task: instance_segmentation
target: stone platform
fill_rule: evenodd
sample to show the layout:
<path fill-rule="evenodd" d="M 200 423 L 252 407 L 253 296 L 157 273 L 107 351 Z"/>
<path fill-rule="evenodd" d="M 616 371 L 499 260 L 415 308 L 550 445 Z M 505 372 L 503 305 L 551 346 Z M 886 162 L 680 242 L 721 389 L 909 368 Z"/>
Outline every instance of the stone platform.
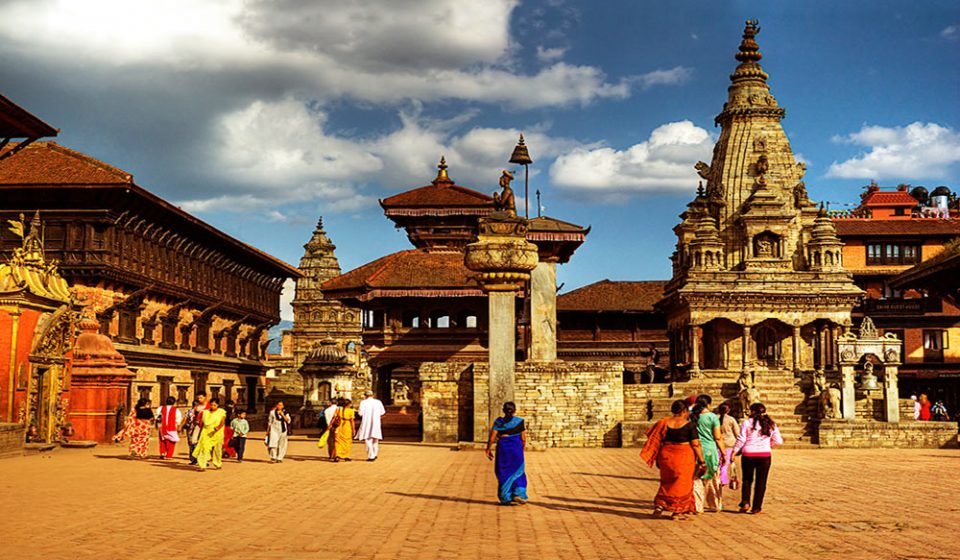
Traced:
<path fill-rule="evenodd" d="M 822 448 L 935 448 L 957 447 L 958 426 L 956 422 L 933 422 L 905 421 L 898 423 L 891 423 L 870 421 L 823 420 L 819 427 L 819 443 Z"/>
<path fill-rule="evenodd" d="M 24 437 L 24 428 L 21 424 L 4 423 L 0 423 L 0 457 L 20 455 L 23 453 Z"/>

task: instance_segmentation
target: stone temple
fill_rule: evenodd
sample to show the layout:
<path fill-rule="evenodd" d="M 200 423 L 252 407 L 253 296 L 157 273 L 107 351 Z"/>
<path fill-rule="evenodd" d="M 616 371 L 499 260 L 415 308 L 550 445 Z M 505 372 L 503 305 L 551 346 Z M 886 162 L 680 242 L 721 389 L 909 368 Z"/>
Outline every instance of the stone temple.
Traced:
<path fill-rule="evenodd" d="M 779 423 L 788 445 L 942 445 L 956 434 L 948 423 L 899 422 L 913 410 L 911 400 L 899 398 L 898 377 L 904 345 L 893 333 L 879 333 L 868 316 L 854 324 L 853 313 L 865 295 L 844 265 L 844 245 L 828 212 L 809 199 L 804 182 L 805 166 L 795 158 L 781 122 L 786 113 L 771 92 L 757 41 L 757 21 L 746 22 L 726 100 L 715 122 L 722 129 L 710 163 L 697 162 L 696 169 L 702 180 L 674 230 L 677 238 L 672 275 L 654 309 L 665 321 L 670 356 L 666 368 L 650 340 L 640 341 L 635 323 L 628 338 L 650 354 L 645 384 L 621 360 L 637 350 L 606 354 L 594 326 L 595 349 L 581 348 L 577 361 L 558 359 L 557 342 L 566 325 L 557 322 L 556 264 L 569 261 L 590 230 L 552 218 L 517 216 L 507 171 L 494 197 L 455 184 L 448 178 L 444 162 L 434 183 L 381 201 L 388 217 L 405 229 L 416 249 L 390 255 L 341 275 L 331 264 L 327 280 L 302 290 L 314 293 L 350 325 L 321 322 L 298 306 L 294 333 L 309 335 L 296 345 L 298 357 L 310 346 L 315 360 L 297 358 L 301 374 L 320 370 L 325 377 L 354 375 L 356 387 L 374 387 L 385 401 L 392 400 L 391 383 L 404 386 L 404 403 L 421 415 L 422 439 L 429 442 L 477 442 L 485 440 L 489 420 L 504 399 L 514 399 L 526 420 L 531 441 L 542 446 L 625 446 L 641 444 L 647 427 L 667 413 L 672 400 L 704 392 L 740 411 L 761 400 Z M 611 303 L 597 301 L 598 313 Z"/>

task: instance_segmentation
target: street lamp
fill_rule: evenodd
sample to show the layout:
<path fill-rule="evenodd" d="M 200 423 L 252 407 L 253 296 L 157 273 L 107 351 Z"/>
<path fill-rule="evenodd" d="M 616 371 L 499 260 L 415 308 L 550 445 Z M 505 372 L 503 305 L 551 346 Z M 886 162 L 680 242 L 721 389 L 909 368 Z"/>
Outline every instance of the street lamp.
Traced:
<path fill-rule="evenodd" d="M 524 192 L 525 218 L 529 218 L 529 210 L 528 191 L 529 175 L 528 166 L 533 163 L 524 140 L 522 132 L 519 137 L 519 141 L 514 149 L 509 162 L 525 166 L 525 188 Z"/>

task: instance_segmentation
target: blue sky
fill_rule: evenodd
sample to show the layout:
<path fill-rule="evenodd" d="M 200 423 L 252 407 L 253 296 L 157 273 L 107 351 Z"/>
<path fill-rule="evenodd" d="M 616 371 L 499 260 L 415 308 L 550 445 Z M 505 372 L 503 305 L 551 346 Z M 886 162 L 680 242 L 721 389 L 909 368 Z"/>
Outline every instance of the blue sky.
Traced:
<path fill-rule="evenodd" d="M 760 18 L 759 40 L 772 91 L 788 114 L 783 123 L 793 147 L 809 165 L 806 181 L 811 198 L 850 205 L 867 182 L 959 186 L 960 150 L 960 4 L 955 1 L 673 2 L 484 1 L 428 0 L 346 2 L 293 0 L 175 0 L 147 3 L 112 0 L 9 0 L 0 3 L 1 91 L 63 131 L 57 141 L 133 173 L 138 184 L 178 204 L 225 231 L 291 263 L 297 263 L 318 216 L 322 215 L 344 271 L 410 245 L 382 214 L 376 200 L 431 181 L 439 155 L 446 154 L 452 179 L 465 186 L 492 192 L 520 131 L 525 133 L 533 158 L 531 190 L 541 189 L 545 214 L 594 227 L 586 243 L 558 275 L 566 290 L 602 279 L 667 279 L 677 217 L 697 189 L 693 162 L 708 159 L 717 133 L 712 121 L 722 106 L 745 18 Z"/>

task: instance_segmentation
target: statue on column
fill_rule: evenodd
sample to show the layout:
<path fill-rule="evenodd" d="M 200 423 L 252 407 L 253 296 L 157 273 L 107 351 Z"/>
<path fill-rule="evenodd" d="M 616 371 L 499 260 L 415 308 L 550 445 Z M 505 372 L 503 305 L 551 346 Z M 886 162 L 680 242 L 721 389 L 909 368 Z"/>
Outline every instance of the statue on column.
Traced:
<path fill-rule="evenodd" d="M 503 170 L 499 183 L 502 190 L 500 193 L 494 193 L 493 198 L 495 210 L 503 212 L 516 217 L 515 201 L 515 197 L 510 184 L 514 177 L 511 171 Z"/>

